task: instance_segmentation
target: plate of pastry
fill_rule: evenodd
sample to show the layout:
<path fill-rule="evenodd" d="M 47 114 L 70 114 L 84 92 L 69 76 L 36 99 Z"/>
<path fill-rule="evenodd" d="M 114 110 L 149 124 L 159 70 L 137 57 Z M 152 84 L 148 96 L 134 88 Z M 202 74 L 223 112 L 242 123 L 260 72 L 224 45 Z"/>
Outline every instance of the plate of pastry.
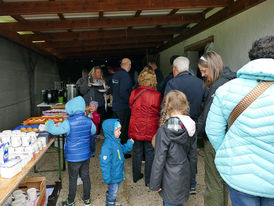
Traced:
<path fill-rule="evenodd" d="M 103 93 L 107 91 L 107 89 L 98 89 L 98 91 Z"/>

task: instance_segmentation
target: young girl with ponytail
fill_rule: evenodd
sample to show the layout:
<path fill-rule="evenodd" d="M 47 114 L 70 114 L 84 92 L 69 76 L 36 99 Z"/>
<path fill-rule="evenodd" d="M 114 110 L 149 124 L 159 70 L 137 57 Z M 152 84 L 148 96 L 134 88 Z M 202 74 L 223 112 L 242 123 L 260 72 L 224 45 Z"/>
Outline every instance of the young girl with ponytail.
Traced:
<path fill-rule="evenodd" d="M 195 122 L 188 116 L 189 110 L 189 105 L 185 94 L 177 90 L 172 90 L 164 97 L 162 116 L 160 120 L 160 127 L 156 133 L 155 142 L 155 154 L 151 172 L 150 185 L 150 190 L 158 191 L 161 197 L 163 198 L 165 206 L 181 206 L 188 200 L 189 196 L 191 181 L 196 172 L 197 156 L 197 137 L 195 131 Z"/>

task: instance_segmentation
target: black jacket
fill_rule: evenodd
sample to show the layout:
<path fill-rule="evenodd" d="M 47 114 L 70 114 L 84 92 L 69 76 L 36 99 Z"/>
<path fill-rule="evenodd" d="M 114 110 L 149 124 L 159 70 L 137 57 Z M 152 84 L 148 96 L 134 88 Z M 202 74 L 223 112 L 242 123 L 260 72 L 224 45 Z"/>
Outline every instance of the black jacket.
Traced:
<path fill-rule="evenodd" d="M 119 111 L 127 109 L 129 109 L 129 99 L 132 89 L 132 80 L 128 72 L 125 70 L 121 68 L 113 75 L 112 80 L 110 87 L 111 87 L 111 92 L 113 96 L 113 100 L 112 109 L 114 111 Z"/>
<path fill-rule="evenodd" d="M 190 106 L 190 117 L 196 122 L 200 114 L 200 108 L 201 104 L 204 99 L 207 90 L 203 87 L 203 81 L 200 79 L 194 76 L 189 72 L 185 71 L 180 73 L 169 81 L 168 82 L 165 89 L 165 93 L 164 96 L 170 91 L 175 89 L 180 91 L 184 93 L 186 96 Z"/>
<path fill-rule="evenodd" d="M 174 124 L 176 118 L 180 125 L 181 121 L 175 117 L 168 119 L 166 123 L 161 127 L 159 129 L 156 134 L 155 153 L 151 174 L 150 181 L 150 190 L 158 191 L 161 187 L 163 191 L 159 192 L 159 193 L 163 200 L 169 203 L 174 204 L 181 204 L 187 201 L 189 197 L 190 184 L 194 174 L 196 173 L 197 155 L 197 139 L 196 135 L 189 137 L 188 133 L 184 127 L 182 128 L 171 124 Z M 180 128 L 177 130 L 174 128 Z"/>
<path fill-rule="evenodd" d="M 211 104 L 212 104 L 215 92 L 218 88 L 230 80 L 236 78 L 236 73 L 231 71 L 228 67 L 225 67 L 223 71 L 223 73 L 219 79 L 211 85 L 208 91 L 208 94 L 205 101 L 203 111 L 199 117 L 197 123 L 197 132 L 198 136 L 204 137 L 207 141 L 208 139 L 205 132 L 205 128 L 206 120 L 208 113 L 210 109 Z"/>

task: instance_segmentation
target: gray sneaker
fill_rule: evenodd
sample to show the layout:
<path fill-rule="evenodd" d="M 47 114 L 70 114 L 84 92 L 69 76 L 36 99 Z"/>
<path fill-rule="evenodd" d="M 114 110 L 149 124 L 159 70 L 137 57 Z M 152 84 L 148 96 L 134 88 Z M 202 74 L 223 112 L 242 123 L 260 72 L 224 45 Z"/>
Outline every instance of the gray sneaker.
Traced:
<path fill-rule="evenodd" d="M 196 195 L 197 194 L 196 187 L 191 187 L 190 190 L 190 195 Z"/>
<path fill-rule="evenodd" d="M 108 206 L 122 206 L 122 204 L 118 202 L 108 202 Z"/>

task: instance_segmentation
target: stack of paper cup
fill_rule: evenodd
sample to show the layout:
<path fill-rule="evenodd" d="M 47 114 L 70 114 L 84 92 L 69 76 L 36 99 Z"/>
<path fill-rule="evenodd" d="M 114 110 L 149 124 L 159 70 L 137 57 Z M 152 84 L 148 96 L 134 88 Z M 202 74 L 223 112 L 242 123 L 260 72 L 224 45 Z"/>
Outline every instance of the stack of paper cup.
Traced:
<path fill-rule="evenodd" d="M 31 188 L 27 190 L 28 199 L 31 201 L 35 201 L 37 197 L 37 195 L 36 188 Z"/>

